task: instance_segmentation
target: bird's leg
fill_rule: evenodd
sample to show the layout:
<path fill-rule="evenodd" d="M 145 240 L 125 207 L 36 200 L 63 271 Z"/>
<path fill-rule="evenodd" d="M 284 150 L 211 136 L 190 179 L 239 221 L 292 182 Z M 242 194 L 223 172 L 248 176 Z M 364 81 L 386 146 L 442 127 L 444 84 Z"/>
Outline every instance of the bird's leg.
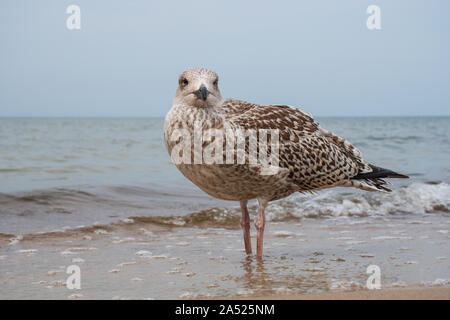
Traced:
<path fill-rule="evenodd" d="M 247 208 L 247 200 L 244 200 L 240 201 L 242 215 L 241 220 L 241 226 L 243 230 L 245 249 L 247 254 L 251 254 L 252 252 L 251 246 L 250 229 L 250 221 L 249 214 Z"/>
<path fill-rule="evenodd" d="M 265 206 L 266 208 L 268 202 L 267 201 L 262 199 L 258 199 L 259 205 L 259 210 L 257 219 L 255 221 L 255 226 L 257 230 L 257 258 L 260 259 L 262 258 L 263 248 L 263 238 L 265 223 Z"/>

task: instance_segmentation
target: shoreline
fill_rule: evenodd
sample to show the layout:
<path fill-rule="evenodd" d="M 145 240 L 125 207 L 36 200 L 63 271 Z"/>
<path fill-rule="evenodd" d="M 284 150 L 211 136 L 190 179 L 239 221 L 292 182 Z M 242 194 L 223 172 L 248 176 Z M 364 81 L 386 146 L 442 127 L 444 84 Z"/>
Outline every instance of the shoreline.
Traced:
<path fill-rule="evenodd" d="M 450 300 L 450 287 L 425 287 L 410 286 L 406 288 L 392 288 L 376 290 L 370 290 L 342 291 L 324 292 L 316 294 L 285 295 L 279 296 L 259 296 L 243 297 L 237 296 L 230 298 L 225 298 L 223 299 L 240 300 Z"/>
<path fill-rule="evenodd" d="M 4 271 L 0 276 L 0 299 L 234 299 L 328 299 L 332 300 L 361 299 L 450 299 L 450 269 L 448 248 L 450 222 L 445 214 L 434 215 L 424 214 L 375 217 L 340 217 L 323 219 L 305 218 L 300 220 L 270 221 L 265 232 L 265 249 L 263 261 L 256 259 L 254 255 L 246 255 L 243 249 L 242 233 L 237 221 L 232 222 L 233 228 L 223 227 L 222 220 L 214 224 L 202 220 L 202 214 L 180 226 L 156 224 L 152 219 L 131 219 L 112 225 L 99 225 L 60 232 L 28 235 L 0 239 L 0 265 Z M 79 266 L 81 274 L 81 290 L 73 291 L 66 287 L 69 266 Z M 366 283 L 374 273 L 374 266 L 380 270 L 381 291 L 366 290 Z"/>

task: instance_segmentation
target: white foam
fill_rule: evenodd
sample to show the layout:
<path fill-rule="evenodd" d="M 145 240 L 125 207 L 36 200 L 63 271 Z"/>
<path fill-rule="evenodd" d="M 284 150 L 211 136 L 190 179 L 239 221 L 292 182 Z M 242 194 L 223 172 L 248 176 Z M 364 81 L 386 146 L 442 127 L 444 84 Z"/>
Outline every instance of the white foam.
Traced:
<path fill-rule="evenodd" d="M 412 238 L 413 237 L 401 236 L 391 236 L 385 235 L 387 236 L 381 236 L 371 237 L 372 240 L 411 240 Z"/>
<path fill-rule="evenodd" d="M 67 250 L 69 250 L 73 252 L 77 252 L 88 251 L 97 250 L 97 248 L 93 247 L 72 247 Z"/>
<path fill-rule="evenodd" d="M 177 274 L 181 273 L 182 269 L 180 268 L 171 268 L 170 270 L 166 271 L 166 274 Z"/>
<path fill-rule="evenodd" d="M 334 279 L 332 279 L 329 288 L 331 290 L 351 290 L 362 289 L 363 287 L 364 286 L 355 281 L 341 281 Z"/>
<path fill-rule="evenodd" d="M 47 272 L 48 277 L 49 276 L 52 276 L 57 274 L 59 273 L 63 273 L 63 270 L 51 270 Z"/>
<path fill-rule="evenodd" d="M 23 237 L 22 235 L 18 235 L 15 237 L 8 240 L 10 241 L 9 245 L 15 245 L 21 241 L 22 239 L 23 241 Z"/>
<path fill-rule="evenodd" d="M 366 243 L 366 241 L 362 241 L 355 240 L 351 241 L 346 241 L 345 244 L 350 245 L 357 245 Z"/>
<path fill-rule="evenodd" d="M 280 288 L 275 288 L 274 290 L 276 294 L 283 295 L 290 294 L 292 293 L 292 289 L 285 287 L 278 287 Z"/>
<path fill-rule="evenodd" d="M 187 299 L 191 298 L 195 296 L 195 294 L 191 292 L 186 292 L 182 293 L 179 297 L 181 299 Z"/>
<path fill-rule="evenodd" d="M 149 236 L 154 236 L 154 233 L 151 231 L 147 230 L 144 228 L 140 228 L 140 230 L 144 235 Z"/>
<path fill-rule="evenodd" d="M 441 278 L 438 278 L 433 281 L 425 281 L 421 282 L 421 285 L 428 286 L 446 286 L 450 284 L 450 280 Z"/>
<path fill-rule="evenodd" d="M 140 257 L 150 257 L 152 256 L 152 252 L 145 250 L 141 250 L 137 252 L 136 251 L 136 255 Z"/>
<path fill-rule="evenodd" d="M 73 258 L 72 261 L 72 263 L 83 263 L 85 260 L 81 258 Z"/>
<path fill-rule="evenodd" d="M 236 294 L 240 296 L 248 296 L 253 294 L 255 292 L 251 289 L 241 289 L 237 291 Z"/>
<path fill-rule="evenodd" d="M 360 216 L 387 215 L 399 213 L 412 213 L 419 214 L 441 212 L 450 212 L 450 185 L 446 183 L 442 183 L 434 185 L 419 183 L 414 183 L 405 187 L 395 189 L 390 193 L 364 193 L 357 190 L 348 189 L 344 192 L 338 192 L 336 190 L 324 190 L 315 195 L 311 196 L 295 195 L 277 202 L 271 203 L 267 211 L 267 219 L 273 221 L 281 220 L 291 217 L 309 217 L 332 216 L 336 217 L 343 216 Z M 414 223 L 422 223 L 415 220 Z"/>
<path fill-rule="evenodd" d="M 38 252 L 38 250 L 36 249 L 24 249 L 16 251 L 19 253 L 26 254 L 34 254 Z"/>
<path fill-rule="evenodd" d="M 131 281 L 136 282 L 144 281 L 142 280 L 144 279 L 137 277 L 135 277 L 131 279 Z"/>
<path fill-rule="evenodd" d="M 102 229 L 98 229 L 94 231 L 95 233 L 100 235 L 101 234 L 108 234 L 108 232 L 106 230 Z"/>
<path fill-rule="evenodd" d="M 276 231 L 272 234 L 276 237 L 283 238 L 292 237 L 296 234 L 290 231 L 279 230 L 281 231 Z"/>
<path fill-rule="evenodd" d="M 69 250 L 65 250 L 59 253 L 62 255 L 75 255 L 78 253 Z"/>
<path fill-rule="evenodd" d="M 118 238 L 112 241 L 115 244 L 127 243 L 131 242 L 136 241 L 136 239 L 132 237 L 128 237 L 121 239 L 117 237 Z"/>
<path fill-rule="evenodd" d="M 450 280 L 438 278 L 439 279 L 435 279 L 431 284 L 431 285 L 436 286 L 442 286 L 450 284 Z"/>

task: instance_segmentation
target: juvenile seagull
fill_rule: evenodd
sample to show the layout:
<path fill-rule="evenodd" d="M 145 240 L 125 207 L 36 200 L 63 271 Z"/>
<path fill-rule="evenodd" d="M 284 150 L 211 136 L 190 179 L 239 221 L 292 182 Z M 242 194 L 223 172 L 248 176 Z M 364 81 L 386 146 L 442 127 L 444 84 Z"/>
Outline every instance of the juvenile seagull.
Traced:
<path fill-rule="evenodd" d="M 343 139 L 321 128 L 309 113 L 290 106 L 280 105 L 259 105 L 232 99 L 223 99 L 218 86 L 218 77 L 215 72 L 203 68 L 184 71 L 180 76 L 172 107 L 165 119 L 164 132 L 166 146 L 173 159 L 175 155 L 184 155 L 183 160 L 176 162 L 178 169 L 191 181 L 208 194 L 219 199 L 240 201 L 242 215 L 241 222 L 246 253 L 251 255 L 250 222 L 247 206 L 248 200 L 257 198 L 259 204 L 258 215 L 254 222 L 257 232 L 257 257 L 262 259 L 263 249 L 263 236 L 265 224 L 265 208 L 269 201 L 283 198 L 295 192 L 309 192 L 337 186 L 353 187 L 369 191 L 381 191 L 390 192 L 382 178 L 408 178 L 407 176 L 369 164 L 362 157 L 359 150 Z M 226 142 L 233 138 L 226 134 L 223 142 L 216 137 L 208 139 L 201 135 L 200 150 L 193 146 L 180 152 L 180 144 L 200 139 L 195 132 L 195 128 L 205 131 L 209 129 L 230 130 L 235 133 L 239 130 L 254 130 L 260 132 L 264 129 L 278 130 L 279 148 L 277 167 L 268 174 L 264 171 L 268 165 L 251 163 L 247 158 L 244 163 L 236 161 L 231 163 L 223 161 L 210 162 L 202 161 L 202 150 L 211 150 L 210 146 L 225 146 Z M 245 151 L 248 152 L 251 143 L 249 139 L 245 141 Z"/>

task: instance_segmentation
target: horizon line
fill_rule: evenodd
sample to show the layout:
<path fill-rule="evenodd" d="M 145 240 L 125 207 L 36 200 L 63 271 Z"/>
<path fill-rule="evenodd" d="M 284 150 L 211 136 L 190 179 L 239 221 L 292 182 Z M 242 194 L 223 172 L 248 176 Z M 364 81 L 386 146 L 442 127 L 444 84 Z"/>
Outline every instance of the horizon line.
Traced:
<path fill-rule="evenodd" d="M 132 119 L 143 118 L 152 119 L 163 118 L 166 116 L 152 116 L 146 115 L 138 116 L 140 115 L 130 116 L 110 116 L 104 115 L 100 116 L 92 115 L 86 115 L 76 116 L 72 115 L 64 116 L 37 116 L 33 115 L 29 116 L 1 116 L 0 114 L 0 119 L 38 119 L 43 119 L 47 118 L 54 119 L 100 119 L 100 118 L 107 119 Z M 318 118 L 389 118 L 415 118 L 422 117 L 426 118 L 437 117 L 450 117 L 450 114 L 446 115 L 313 115 L 313 118 L 317 117 Z"/>

